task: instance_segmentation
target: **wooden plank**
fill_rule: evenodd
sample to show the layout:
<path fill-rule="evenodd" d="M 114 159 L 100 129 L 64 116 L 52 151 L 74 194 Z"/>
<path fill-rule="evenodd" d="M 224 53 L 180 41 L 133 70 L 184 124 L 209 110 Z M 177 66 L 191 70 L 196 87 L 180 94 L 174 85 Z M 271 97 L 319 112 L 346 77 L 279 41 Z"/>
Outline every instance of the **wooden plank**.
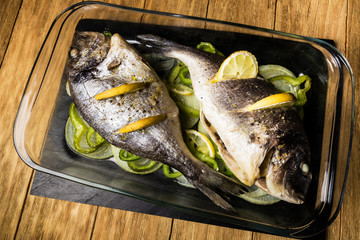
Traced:
<path fill-rule="evenodd" d="M 236 229 L 230 228 L 211 225 L 201 223 L 184 221 L 185 220 L 175 220 L 174 223 L 172 232 L 171 239 L 192 239 L 196 240 L 198 239 L 217 240 L 240 239 L 252 239 L 252 232 L 248 231 L 244 231 Z"/>
<path fill-rule="evenodd" d="M 29 74 L 46 33 L 50 26 L 51 22 L 49 19 L 54 19 L 56 15 L 74 1 L 66 1 L 56 2 L 46 1 L 42 4 L 38 4 L 33 1 L 24 1 L 19 12 L 6 54 L 2 63 L 0 71 L 1 84 L 0 93 L 1 98 L 0 107 L 1 114 L 0 119 L 2 131 L 2 136 L 0 140 L 1 146 L 7 146 L 0 149 L 0 168 L 4 174 L 0 174 L 0 202 L 1 206 L 7 206 L 2 208 L 0 216 L 0 239 L 9 239 L 14 237 L 26 196 L 32 174 L 32 170 L 23 163 L 19 158 L 12 144 L 12 133 L 13 125 L 17 109 Z M 8 4 L 12 4 L 11 0 Z"/>
<path fill-rule="evenodd" d="M 360 127 L 359 111 L 358 106 L 360 99 L 359 91 L 360 87 L 359 81 L 360 77 L 360 36 L 359 32 L 360 26 L 360 16 L 359 1 L 355 0 L 349 0 L 348 3 L 347 28 L 346 36 L 347 40 L 346 49 L 346 56 L 349 61 L 354 73 L 355 95 L 355 104 L 354 135 L 352 147 L 351 160 L 347 186 L 341 214 L 341 239 L 360 239 L 360 227 L 357 221 L 359 219 L 360 209 L 359 205 L 360 199 L 359 177 L 360 175 L 360 164 L 359 160 L 360 156 L 360 137 L 359 133 Z"/>
<path fill-rule="evenodd" d="M 93 224 L 94 224 L 97 208 L 96 206 L 89 205 L 40 197 L 28 195 L 22 216 L 16 236 L 16 239 L 90 239 Z"/>
<path fill-rule="evenodd" d="M 0 66 L 10 39 L 10 38 L 13 28 L 17 15 L 19 9 L 21 4 L 22 0 L 18 0 L 10 1 L 3 0 L 1 1 L 0 2 L 0 27 L 1 31 L 0 40 Z"/>
<path fill-rule="evenodd" d="M 308 0 L 304 1 L 278 0 L 276 8 L 276 14 L 275 29 L 281 31 L 312 37 L 332 39 L 336 42 L 336 46 L 342 51 L 345 51 L 346 16 L 347 10 L 346 5 L 346 1 L 341 2 L 333 0 L 331 1 L 312 1 Z M 326 235 L 327 239 L 339 239 L 340 227 L 340 219 L 336 220 L 327 231 Z M 276 237 L 269 238 L 265 235 L 259 236 L 255 233 L 255 239 L 279 239 Z"/>
<path fill-rule="evenodd" d="M 311 37 L 332 39 L 336 42 L 337 48 L 343 52 L 345 51 L 346 22 L 347 8 L 346 1 L 328 0 L 313 1 L 309 0 L 300 1 L 282 0 L 277 0 L 276 13 L 275 30 L 287 32 Z"/>
<path fill-rule="evenodd" d="M 99 207 L 93 229 L 92 239 L 168 239 L 171 231 L 171 219 L 163 217 L 156 216 L 113 209 L 103 207 Z M 105 2 L 131 7 L 143 8 L 146 1 L 118 0 L 109 0 Z"/>
<path fill-rule="evenodd" d="M 228 0 L 209 0 L 209 4 L 207 18 L 238 23 L 243 24 L 272 29 L 274 27 L 275 7 L 275 0 L 263 1 L 256 1 L 240 0 L 236 1 Z"/>
<path fill-rule="evenodd" d="M 23 205 L 32 171 L 19 160 L 12 146 L 11 135 L 15 112 L 8 110 L 17 108 L 30 69 L 51 21 L 70 1 L 43 3 L 25 0 L 16 25 L 0 71 L 1 84 L 0 93 L 1 98 L 9 100 L 0 102 L 2 137 L 0 144 L 5 147 L 0 150 L 0 168 L 4 174 L 0 175 L 0 184 L 1 206 L 5 206 L 0 215 L 0 239 L 9 239 L 14 238 L 15 233 Z M 270 1 L 263 3 L 248 1 L 228 1 L 210 0 L 208 8 L 208 17 L 270 28 L 274 27 L 279 30 L 311 36 L 331 38 L 336 41 L 343 53 L 347 45 L 347 54 L 355 72 L 355 77 L 359 77 L 358 67 L 360 52 L 358 31 L 359 27 L 359 12 L 356 0 L 349 0 L 348 32 L 343 24 L 346 19 L 346 5 L 346 1 L 323 1 L 319 3 L 308 1 L 298 2 L 277 0 L 277 8 L 276 21 L 269 16 L 276 10 L 271 7 L 276 1 Z M 137 236 L 138 238 L 155 237 L 150 239 L 165 238 L 169 236 L 169 219 L 141 214 L 90 206 L 62 201 L 29 196 L 24 207 L 23 215 L 19 224 L 18 239 L 41 238 L 49 238 L 84 239 L 89 238 L 89 231 L 96 221 L 93 234 L 95 240 L 99 236 L 119 236 L 125 233 L 125 236 L 132 237 L 134 236 L 125 232 L 131 229 L 114 230 L 121 222 L 132 228 L 142 221 L 147 229 Z M 359 156 L 358 122 L 355 127 L 355 137 L 353 151 L 353 160 L 342 214 L 328 231 L 328 239 L 338 239 L 341 226 L 341 239 L 359 239 L 359 228 L 354 220 L 359 214 L 357 203 L 359 199 L 358 178 L 359 172 L 355 161 Z M 175 220 L 171 239 L 251 239 L 251 232 L 237 230 L 179 220 Z M 200 16 L 207 16 L 203 13 L 207 6 L 206 1 L 172 1 L 167 5 L 159 1 L 147 1 L 146 8 L 151 9 Z M 260 234 L 254 234 L 254 239 L 282 239 L 284 238 Z M 78 235 L 72 226 L 81 228 Z M 154 236 L 152 231 L 163 231 Z M 190 4 L 191 11 L 185 10 L 189 7 L 185 4 Z M 125 5 L 134 1 L 124 1 Z M 103 233 L 109 229 L 111 234 Z M 360 88 L 356 82 L 356 91 Z M 359 113 L 356 109 L 356 121 Z M 360 98 L 356 94 L 356 102 Z M 349 42 L 346 46 L 346 36 Z M 3 4 L 0 9 L 6 8 Z M 94 209 L 98 209 L 98 215 Z M 66 218 L 61 215 L 65 214 Z"/>
<path fill-rule="evenodd" d="M 168 218 L 151 215 L 113 209 L 103 207 L 99 207 L 99 212 L 97 216 L 94 231 L 92 237 L 92 239 L 139 239 L 153 239 L 162 240 L 169 239 L 170 234 L 171 230 L 171 225 L 172 219 Z"/>
<path fill-rule="evenodd" d="M 190 0 L 184 0 L 180 1 L 172 0 L 165 1 L 157 0 L 146 0 L 144 9 L 145 8 L 150 10 L 166 12 L 178 14 L 188 15 L 200 17 L 205 17 L 206 15 L 207 5 L 207 1 L 205 0 L 194 1 Z"/>

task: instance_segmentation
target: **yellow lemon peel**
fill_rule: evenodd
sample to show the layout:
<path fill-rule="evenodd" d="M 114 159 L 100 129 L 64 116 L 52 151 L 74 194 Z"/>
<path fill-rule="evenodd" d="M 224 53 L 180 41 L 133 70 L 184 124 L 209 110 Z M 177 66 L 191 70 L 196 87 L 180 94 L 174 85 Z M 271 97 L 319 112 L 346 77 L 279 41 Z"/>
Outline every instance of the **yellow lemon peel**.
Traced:
<path fill-rule="evenodd" d="M 212 158 L 215 158 L 215 151 L 214 147 L 212 143 L 207 136 L 202 133 L 199 132 L 192 129 L 185 131 L 187 135 L 197 146 L 197 150 Z"/>
<path fill-rule="evenodd" d="M 244 111 L 250 111 L 262 109 L 266 109 L 280 107 L 292 106 L 295 103 L 296 99 L 294 95 L 290 93 L 278 93 L 280 94 L 275 94 L 264 98 L 258 101 L 253 104 L 246 107 Z"/>
<path fill-rule="evenodd" d="M 258 73 L 258 64 L 255 56 L 247 51 L 238 51 L 233 53 L 223 61 L 217 73 L 211 81 L 213 83 L 224 80 L 235 79 L 242 79 L 255 78 Z"/>
<path fill-rule="evenodd" d="M 99 100 L 113 97 L 117 96 L 131 92 L 137 91 L 145 88 L 147 84 L 148 83 L 143 82 L 140 82 L 136 83 L 131 83 L 122 85 L 118 87 L 112 88 L 103 92 L 100 93 L 95 96 L 95 99 Z"/>
<path fill-rule="evenodd" d="M 160 122 L 165 120 L 167 117 L 167 115 L 165 114 L 160 114 L 162 115 L 158 115 L 147 117 L 131 123 L 123 127 L 116 132 L 121 134 L 130 132 L 142 129 L 156 124 Z"/>

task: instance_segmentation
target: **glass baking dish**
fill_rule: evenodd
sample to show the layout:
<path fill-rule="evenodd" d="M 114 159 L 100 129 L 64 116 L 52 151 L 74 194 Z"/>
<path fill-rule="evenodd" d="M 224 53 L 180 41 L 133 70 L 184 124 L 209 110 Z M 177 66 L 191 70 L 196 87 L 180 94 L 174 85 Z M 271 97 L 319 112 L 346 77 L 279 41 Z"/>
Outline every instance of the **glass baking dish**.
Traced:
<path fill-rule="evenodd" d="M 14 143 L 17 151 L 22 160 L 33 169 L 55 175 L 66 179 L 162 205 L 199 216 L 213 219 L 242 228 L 285 236 L 301 238 L 311 236 L 320 232 L 330 225 L 339 212 L 343 200 L 350 158 L 353 126 L 354 104 L 353 74 L 349 64 L 345 58 L 335 47 L 321 40 L 244 25 L 186 16 L 151 11 L 95 2 L 86 2 L 76 4 L 65 10 L 55 19 L 44 42 L 31 72 L 17 115 L 14 127 Z M 312 86 L 304 110 L 305 114 L 304 123 L 311 145 L 313 179 L 305 204 L 295 205 L 284 202 L 266 206 L 255 205 L 239 199 L 231 201 L 239 212 L 235 214 L 220 209 L 198 191 L 183 187 L 166 178 L 160 173 L 140 176 L 124 172 L 114 162 L 107 160 L 91 160 L 80 157 L 68 149 L 65 142 L 64 129 L 71 100 L 66 93 L 64 71 L 69 50 L 75 30 L 104 31 L 116 32 L 130 40 L 137 34 L 152 33 L 191 46 L 203 41 L 211 42 L 226 55 L 238 50 L 248 50 L 256 56 L 259 64 L 276 64 L 283 65 L 297 74 L 303 73 L 312 77 Z"/>

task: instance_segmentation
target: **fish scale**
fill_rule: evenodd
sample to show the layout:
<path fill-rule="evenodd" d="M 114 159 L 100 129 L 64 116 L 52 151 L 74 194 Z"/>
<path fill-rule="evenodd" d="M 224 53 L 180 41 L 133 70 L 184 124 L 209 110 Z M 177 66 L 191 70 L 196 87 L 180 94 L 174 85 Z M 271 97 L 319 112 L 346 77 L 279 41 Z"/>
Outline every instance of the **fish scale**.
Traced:
<path fill-rule="evenodd" d="M 165 85 L 139 53 L 118 34 L 114 34 L 110 39 L 100 33 L 90 32 L 76 32 L 70 52 L 67 69 L 71 95 L 80 114 L 87 123 L 106 140 L 115 146 L 126 150 L 139 156 L 164 163 L 178 170 L 198 189 L 219 206 L 230 211 L 236 211 L 227 201 L 227 195 L 239 195 L 248 189 L 241 184 L 215 171 L 192 155 L 183 141 L 179 118 L 179 111 L 175 103 L 170 97 Z M 107 99 L 97 100 L 95 96 L 114 87 L 133 82 L 148 82 L 144 89 Z M 141 129 L 125 133 L 119 133 L 118 130 L 129 124 L 150 116 L 162 115 L 166 114 L 166 119 L 154 125 Z"/>
<path fill-rule="evenodd" d="M 146 34 L 137 36 L 139 49 L 144 52 L 149 51 L 169 57 L 178 59 L 188 67 L 191 76 L 194 92 L 200 103 L 201 118 L 206 130 L 218 147 L 221 155 L 229 168 L 239 180 L 249 186 L 255 184 L 271 195 L 291 203 L 300 204 L 304 202 L 312 177 L 309 169 L 310 163 L 310 147 L 302 124 L 295 110 L 289 107 L 283 107 L 250 111 L 242 110 L 247 106 L 251 105 L 259 100 L 279 92 L 272 85 L 262 78 L 221 80 L 216 82 L 211 81 L 216 74 L 224 58 L 213 54 L 179 44 L 157 36 Z"/>

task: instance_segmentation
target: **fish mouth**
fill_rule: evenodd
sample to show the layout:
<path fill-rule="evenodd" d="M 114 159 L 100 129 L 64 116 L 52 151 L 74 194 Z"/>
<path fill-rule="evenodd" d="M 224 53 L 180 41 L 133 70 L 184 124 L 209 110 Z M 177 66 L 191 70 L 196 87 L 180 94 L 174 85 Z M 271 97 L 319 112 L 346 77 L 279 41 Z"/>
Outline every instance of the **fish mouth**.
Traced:
<path fill-rule="evenodd" d="M 266 177 L 262 177 L 258 179 L 257 179 L 255 183 L 255 185 L 261 189 L 269 194 L 282 200 L 291 203 L 296 204 L 300 204 L 304 203 L 305 199 L 305 194 L 299 193 L 292 191 L 288 191 L 285 186 L 283 189 L 284 190 L 274 192 L 268 187 Z"/>

